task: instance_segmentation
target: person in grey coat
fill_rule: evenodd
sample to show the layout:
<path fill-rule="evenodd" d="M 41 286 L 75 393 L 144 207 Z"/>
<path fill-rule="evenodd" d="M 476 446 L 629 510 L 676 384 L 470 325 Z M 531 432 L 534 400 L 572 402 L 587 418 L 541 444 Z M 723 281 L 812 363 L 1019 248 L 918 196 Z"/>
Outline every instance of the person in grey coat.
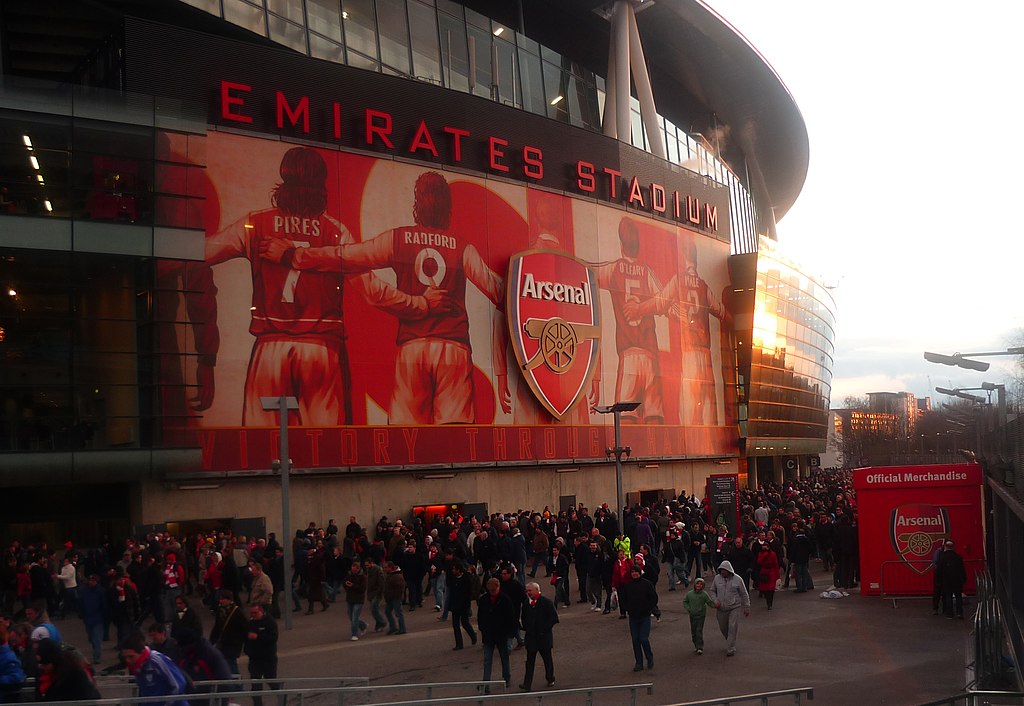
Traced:
<path fill-rule="evenodd" d="M 743 615 L 749 617 L 750 609 L 750 600 L 744 580 L 736 574 L 731 563 L 727 559 L 719 565 L 717 574 L 712 582 L 709 592 L 717 610 L 717 617 L 720 629 L 726 640 L 727 656 L 735 656 L 739 619 L 739 609 L 742 609 Z"/>

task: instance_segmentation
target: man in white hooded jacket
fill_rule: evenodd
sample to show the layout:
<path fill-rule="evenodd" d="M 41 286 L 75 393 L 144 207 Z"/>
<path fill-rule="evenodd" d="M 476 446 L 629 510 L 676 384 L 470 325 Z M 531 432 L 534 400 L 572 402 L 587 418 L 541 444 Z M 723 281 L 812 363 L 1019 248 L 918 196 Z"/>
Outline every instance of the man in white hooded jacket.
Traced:
<path fill-rule="evenodd" d="M 726 560 L 719 565 L 717 574 L 711 584 L 709 594 L 717 609 L 717 617 L 720 629 L 726 640 L 726 656 L 734 656 L 738 629 L 739 617 L 738 609 L 742 608 L 744 616 L 749 616 L 750 610 L 750 599 L 743 579 L 736 574 L 730 562 Z"/>

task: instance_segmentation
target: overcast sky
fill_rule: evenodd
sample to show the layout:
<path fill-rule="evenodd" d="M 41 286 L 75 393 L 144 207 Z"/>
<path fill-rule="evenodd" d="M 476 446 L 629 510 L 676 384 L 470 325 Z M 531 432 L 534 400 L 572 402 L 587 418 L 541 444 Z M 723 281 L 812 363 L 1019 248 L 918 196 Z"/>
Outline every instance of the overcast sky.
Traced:
<path fill-rule="evenodd" d="M 1004 350 L 1024 325 L 1020 300 L 1024 246 L 1020 215 L 1024 204 L 1021 55 L 1024 3 L 985 1 L 969 4 L 915 0 L 836 3 L 809 0 L 711 0 L 707 3 L 751 42 L 777 71 L 794 96 L 806 122 L 810 139 L 810 168 L 803 191 L 789 214 L 778 224 L 778 239 L 786 254 L 835 288 L 838 318 L 832 406 L 838 407 L 847 395 L 907 390 L 940 402 L 950 399 L 933 392 L 933 387 L 978 387 L 982 381 L 1003 382 L 1012 364 L 1011 358 L 987 358 L 993 367 L 985 374 L 925 362 L 921 354 L 926 350 L 944 353 Z"/>

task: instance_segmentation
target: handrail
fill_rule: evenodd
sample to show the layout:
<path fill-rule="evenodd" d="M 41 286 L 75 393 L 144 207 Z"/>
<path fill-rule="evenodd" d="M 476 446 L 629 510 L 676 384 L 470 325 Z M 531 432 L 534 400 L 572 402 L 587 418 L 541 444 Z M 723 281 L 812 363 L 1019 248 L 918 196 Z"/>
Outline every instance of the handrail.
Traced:
<path fill-rule="evenodd" d="M 666 706 L 729 706 L 746 701 L 757 701 L 763 706 L 767 706 L 770 699 L 778 697 L 792 696 L 795 704 L 801 704 L 803 695 L 809 700 L 814 700 L 814 689 L 809 686 L 789 689 L 765 692 L 728 697 L 722 697 L 697 701 L 680 702 Z"/>
<path fill-rule="evenodd" d="M 653 694 L 653 683 L 641 683 L 622 685 L 583 687 L 564 689 L 554 689 L 536 692 L 525 692 L 491 695 L 484 695 L 468 697 L 463 696 L 409 701 L 379 703 L 375 706 L 432 706 L 436 704 L 465 704 L 469 703 L 484 704 L 494 702 L 528 698 L 541 704 L 545 698 L 555 699 L 578 694 L 585 695 L 588 704 L 593 703 L 593 695 L 601 693 L 609 693 L 628 690 L 630 694 L 629 706 L 636 706 L 637 691 L 644 690 L 649 695 Z"/>
<path fill-rule="evenodd" d="M 187 700 L 191 704 L 219 702 L 226 698 L 250 697 L 275 699 L 279 697 L 297 697 L 298 704 L 302 705 L 307 697 L 315 698 L 337 694 L 339 703 L 343 703 L 342 697 L 348 694 L 408 688 L 437 687 L 441 685 L 454 686 L 475 686 L 479 689 L 490 687 L 505 687 L 504 680 L 491 681 L 453 682 L 434 684 L 395 684 L 358 687 L 332 687 L 303 689 L 299 688 L 287 689 L 216 691 L 203 693 L 192 692 L 183 695 L 116 698 L 103 698 L 86 702 L 93 706 L 114 706 L 120 704 L 161 704 Z M 409 702 L 427 704 L 448 702 L 452 703 L 496 697 L 465 696 L 451 697 L 440 699 L 428 697 L 424 700 Z M 82 700 L 49 702 L 58 706 L 81 706 Z M 274 683 L 282 680 L 259 680 Z M 197 682 L 200 686 L 205 682 Z"/>
<path fill-rule="evenodd" d="M 965 706 L 982 706 L 989 701 L 979 701 L 979 699 L 989 699 L 993 698 L 1006 699 L 1017 699 L 1024 704 L 1024 692 L 994 691 L 972 691 L 969 692 L 934 701 L 918 705 L 921 706 L 958 706 L 959 703 Z"/>

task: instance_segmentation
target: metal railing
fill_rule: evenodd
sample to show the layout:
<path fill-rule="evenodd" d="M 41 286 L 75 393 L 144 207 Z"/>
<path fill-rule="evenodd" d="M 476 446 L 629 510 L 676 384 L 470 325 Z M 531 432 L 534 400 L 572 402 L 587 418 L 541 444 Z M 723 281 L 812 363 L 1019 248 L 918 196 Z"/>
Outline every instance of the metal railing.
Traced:
<path fill-rule="evenodd" d="M 1019 706 L 1024 704 L 1024 692 L 986 691 L 973 691 L 918 705 L 922 706 Z"/>
<path fill-rule="evenodd" d="M 49 702 L 55 706 L 81 706 L 86 703 L 96 706 L 137 705 L 173 703 L 177 700 L 187 700 L 190 705 L 203 704 L 219 704 L 229 697 L 233 700 L 243 697 L 265 699 L 266 703 L 293 704 L 304 705 L 306 698 L 320 706 L 330 697 L 336 697 L 335 703 L 344 704 L 347 695 L 373 696 L 376 692 L 428 687 L 437 688 L 441 687 L 474 686 L 481 690 L 489 687 L 504 688 L 504 681 L 476 681 L 402 685 L 398 684 L 353 687 L 259 690 L 241 690 L 206 693 L 191 693 L 179 696 L 162 696 L 117 698 L 82 701 L 69 701 Z M 428 697 L 421 699 L 387 702 L 374 702 L 379 706 L 432 706 L 438 704 L 486 704 L 492 702 L 528 699 L 542 705 L 546 699 L 563 699 L 568 696 L 580 695 L 587 706 L 593 705 L 595 695 L 629 691 L 628 701 L 619 699 L 616 703 L 636 706 L 638 693 L 642 691 L 649 695 L 653 694 L 653 683 L 612 686 L 601 686 L 504 694 L 493 694 L 463 695 L 451 697 Z M 261 680 L 275 682 L 281 680 Z"/>
<path fill-rule="evenodd" d="M 494 702 L 518 700 L 520 701 L 528 699 L 538 704 L 543 704 L 546 699 L 563 699 L 568 696 L 579 695 L 584 699 L 583 703 L 590 706 L 594 703 L 594 696 L 629 691 L 628 701 L 617 701 L 617 703 L 636 706 L 638 693 L 642 691 L 649 695 L 653 695 L 653 683 L 623 685 L 584 687 L 564 689 L 553 689 L 540 692 L 527 692 L 467 697 L 458 697 L 379 703 L 375 706 L 433 706 L 437 704 L 478 704 L 483 705 Z"/>
<path fill-rule="evenodd" d="M 934 569 L 932 560 L 899 560 L 883 561 L 880 568 L 880 596 L 884 599 L 892 600 L 895 608 L 899 599 L 932 597 L 934 589 Z M 968 577 L 973 572 L 976 577 L 985 569 L 985 562 L 981 560 L 964 561 Z M 972 593 L 973 586 L 968 582 L 964 593 Z"/>
<path fill-rule="evenodd" d="M 792 701 L 790 702 L 798 705 L 802 703 L 804 697 L 809 701 L 814 699 L 814 689 L 809 687 L 796 688 L 728 697 L 724 697 L 695 701 L 681 702 L 670 706 L 731 706 L 735 704 L 756 703 L 762 706 L 769 706 L 771 699 L 790 697 Z"/>
<path fill-rule="evenodd" d="M 353 697 L 361 701 L 379 694 L 397 691 L 426 690 L 426 699 L 410 703 L 436 703 L 445 701 L 434 696 L 435 690 L 465 688 L 470 687 L 481 693 L 490 688 L 505 689 L 505 684 L 501 680 L 402 684 L 392 684 L 349 686 L 326 686 L 307 688 L 275 688 L 285 683 L 310 682 L 337 682 L 341 680 L 368 681 L 368 678 L 357 677 L 333 678 L 316 678 L 200 681 L 193 684 L 197 690 L 184 695 L 142 697 L 138 696 L 105 698 L 86 702 L 95 705 L 173 703 L 179 700 L 186 700 L 191 704 L 222 704 L 227 699 L 235 700 L 241 697 L 262 697 L 269 703 L 290 703 L 302 705 L 308 699 L 319 705 L 332 700 L 340 706 L 355 702 L 348 698 Z M 463 702 L 488 697 L 476 697 L 472 695 L 460 695 L 446 700 Z M 51 702 L 63 706 L 82 705 L 82 701 Z"/>

